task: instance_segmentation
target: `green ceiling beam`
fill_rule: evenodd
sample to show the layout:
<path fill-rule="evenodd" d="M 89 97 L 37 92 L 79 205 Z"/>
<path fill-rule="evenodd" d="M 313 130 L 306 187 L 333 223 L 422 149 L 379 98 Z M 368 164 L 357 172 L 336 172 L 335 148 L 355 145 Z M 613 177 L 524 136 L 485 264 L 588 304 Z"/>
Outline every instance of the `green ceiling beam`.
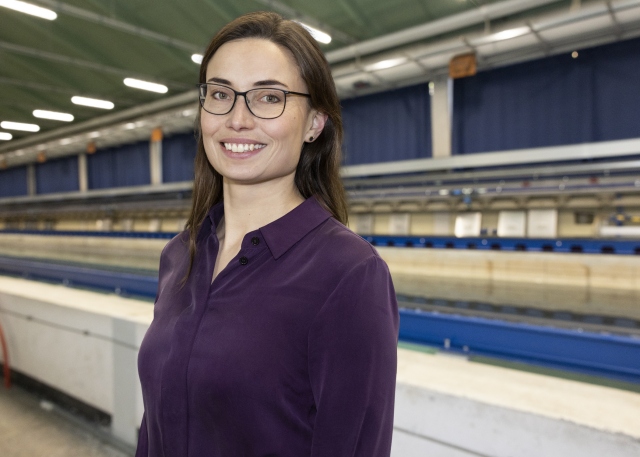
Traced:
<path fill-rule="evenodd" d="M 122 77 L 135 77 L 152 82 L 159 82 L 179 90 L 192 89 L 193 85 L 170 81 L 160 81 L 155 77 L 147 75 L 139 75 L 132 71 L 112 67 L 105 65 L 66 56 L 41 50 L 18 45 L 11 43 L 0 41 L 0 49 L 7 51 L 41 59 L 89 69 Z"/>
<path fill-rule="evenodd" d="M 57 86 L 46 84 L 14 79 L 10 78 L 0 77 L 0 85 L 5 85 L 17 87 L 23 89 L 29 89 L 41 92 L 50 93 L 55 93 L 73 96 L 77 95 L 100 99 L 107 99 L 119 105 L 128 106 L 135 104 L 131 99 L 114 98 L 112 95 L 104 94 L 87 93 L 86 91 Z"/>
<path fill-rule="evenodd" d="M 119 20 L 60 2 L 55 0 L 38 0 L 38 3 L 49 7 L 58 13 L 64 14 L 99 24 L 104 26 L 148 39 L 166 45 L 193 53 L 197 53 L 201 52 L 200 46 L 190 43 L 156 32 Z"/>

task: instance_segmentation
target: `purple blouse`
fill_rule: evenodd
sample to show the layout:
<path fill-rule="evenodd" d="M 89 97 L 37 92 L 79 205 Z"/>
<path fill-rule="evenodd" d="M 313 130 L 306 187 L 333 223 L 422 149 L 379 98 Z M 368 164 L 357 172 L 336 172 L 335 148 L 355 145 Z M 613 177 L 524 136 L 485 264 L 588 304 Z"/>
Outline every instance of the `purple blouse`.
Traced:
<path fill-rule="evenodd" d="M 158 291 L 153 320 L 140 347 L 138 362 L 145 411 L 141 425 L 136 457 L 340 457 L 344 456 L 381 457 L 390 455 L 393 421 L 399 317 L 394 289 L 387 266 L 372 246 L 336 220 L 312 197 L 279 219 L 244 236 L 239 254 L 210 283 L 219 246 L 215 228 L 223 214 L 223 203 L 213 206 L 200 229 L 192 273 L 184 286 L 179 287 L 188 267 L 188 235 L 185 231 L 169 242 L 161 254 Z"/>

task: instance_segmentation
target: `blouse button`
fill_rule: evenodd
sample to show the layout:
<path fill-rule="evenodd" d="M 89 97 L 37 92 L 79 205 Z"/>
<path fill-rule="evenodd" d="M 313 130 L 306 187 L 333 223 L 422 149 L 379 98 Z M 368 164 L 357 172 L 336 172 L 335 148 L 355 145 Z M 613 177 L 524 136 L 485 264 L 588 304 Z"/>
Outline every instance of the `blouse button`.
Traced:
<path fill-rule="evenodd" d="M 256 246 L 260 243 L 260 239 L 257 237 L 253 237 L 251 240 L 252 244 L 255 246 Z"/>
<path fill-rule="evenodd" d="M 239 259 L 241 265 L 245 265 L 248 264 L 248 258 L 244 256 Z"/>

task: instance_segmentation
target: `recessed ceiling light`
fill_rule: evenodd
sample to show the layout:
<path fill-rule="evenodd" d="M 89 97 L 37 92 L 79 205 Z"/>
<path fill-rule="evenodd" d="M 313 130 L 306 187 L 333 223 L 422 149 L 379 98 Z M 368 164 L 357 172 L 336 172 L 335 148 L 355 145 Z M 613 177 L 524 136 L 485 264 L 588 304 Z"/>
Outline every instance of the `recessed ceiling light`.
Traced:
<path fill-rule="evenodd" d="M 6 121 L 0 122 L 0 127 L 4 129 L 10 130 L 14 130 L 32 132 L 37 132 L 41 129 L 38 125 L 34 124 L 22 123 Z"/>
<path fill-rule="evenodd" d="M 125 78 L 123 83 L 129 87 L 160 93 L 166 93 L 168 90 L 167 86 L 160 84 L 145 81 L 132 78 Z"/>
<path fill-rule="evenodd" d="M 331 42 L 332 38 L 330 35 L 320 30 L 299 21 L 295 21 L 308 30 L 312 37 L 317 41 L 324 44 L 328 44 Z"/>
<path fill-rule="evenodd" d="M 74 120 L 74 116 L 70 114 L 66 113 L 56 112 L 44 110 L 34 110 L 33 115 L 38 118 L 62 121 L 66 122 L 70 122 Z"/>
<path fill-rule="evenodd" d="M 380 70 L 385 69 L 391 68 L 405 63 L 408 59 L 405 57 L 398 57 L 400 58 L 395 58 L 383 60 L 367 66 L 366 65 L 365 70 L 370 71 Z"/>
<path fill-rule="evenodd" d="M 57 18 L 57 14 L 54 11 L 31 4 L 26 2 L 14 0 L 0 0 L 0 7 L 4 7 L 27 14 L 49 20 L 54 20 Z"/>
<path fill-rule="evenodd" d="M 0 132 L 0 140 L 7 141 L 12 139 L 12 135 L 10 133 L 4 132 Z"/>
<path fill-rule="evenodd" d="M 113 109 L 115 104 L 111 103 L 113 102 L 96 99 L 78 96 L 75 96 L 71 98 L 72 103 L 79 105 L 86 106 L 103 109 Z"/>
<path fill-rule="evenodd" d="M 203 55 L 199 54 L 194 54 L 190 57 L 193 62 L 197 64 L 201 64 L 203 59 Z"/>

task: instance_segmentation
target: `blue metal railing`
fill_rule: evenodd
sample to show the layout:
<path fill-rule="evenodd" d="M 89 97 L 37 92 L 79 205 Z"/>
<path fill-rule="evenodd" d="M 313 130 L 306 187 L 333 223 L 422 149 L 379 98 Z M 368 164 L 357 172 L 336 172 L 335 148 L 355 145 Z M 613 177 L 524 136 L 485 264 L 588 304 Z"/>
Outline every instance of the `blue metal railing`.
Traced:
<path fill-rule="evenodd" d="M 400 309 L 400 340 L 443 347 L 448 350 L 500 358 L 612 378 L 629 382 L 640 383 L 640 339 L 632 336 L 618 336 L 508 322 L 483 318 L 454 315 L 423 311 L 418 309 Z M 51 280 L 70 285 L 79 285 L 116 292 L 122 294 L 155 297 L 157 288 L 157 277 L 100 270 L 75 266 L 6 257 L 0 257 L 0 272 L 29 278 Z"/>
<path fill-rule="evenodd" d="M 584 331 L 530 325 L 525 323 L 513 323 L 483 318 L 453 315 L 446 315 L 410 309 L 400 309 L 400 339 L 444 348 L 448 350 L 476 355 L 488 356 L 611 378 L 628 382 L 640 383 L 640 338 L 584 332 Z"/>
<path fill-rule="evenodd" d="M 640 240 L 569 238 L 554 239 L 528 238 L 471 237 L 459 238 L 451 236 L 398 236 L 376 235 L 361 235 L 365 239 L 375 246 L 412 247 L 416 248 L 457 249 L 497 250 L 506 251 L 541 252 L 605 254 L 640 255 Z M 17 230 L 0 230 L 0 233 L 55 236 L 106 237 L 172 239 L 178 233 L 172 232 L 136 232 L 64 231 Z"/>
<path fill-rule="evenodd" d="M 141 238 L 164 239 L 170 239 L 178 234 L 175 232 L 143 232 L 121 231 L 69 231 L 47 230 L 28 230 L 6 229 L 4 230 L 0 230 L 0 234 L 4 233 L 11 234 L 37 235 L 50 236 L 68 236 L 91 237 L 106 237 L 129 238 Z"/>
<path fill-rule="evenodd" d="M 384 246 L 443 249 L 466 249 L 489 250 L 541 252 L 605 254 L 640 255 L 640 240 L 585 239 L 576 238 L 570 239 L 507 238 L 479 237 L 470 237 L 466 238 L 448 237 L 392 236 L 362 236 L 374 246 Z"/>
<path fill-rule="evenodd" d="M 0 257 L 0 273 L 15 275 L 30 279 L 40 279 L 59 282 L 71 286 L 82 286 L 109 291 L 124 295 L 137 295 L 147 297 L 155 297 L 157 290 L 158 281 L 157 276 L 149 276 L 140 274 L 103 270 L 73 265 L 64 265 L 48 262 L 21 259 L 10 257 Z"/>

